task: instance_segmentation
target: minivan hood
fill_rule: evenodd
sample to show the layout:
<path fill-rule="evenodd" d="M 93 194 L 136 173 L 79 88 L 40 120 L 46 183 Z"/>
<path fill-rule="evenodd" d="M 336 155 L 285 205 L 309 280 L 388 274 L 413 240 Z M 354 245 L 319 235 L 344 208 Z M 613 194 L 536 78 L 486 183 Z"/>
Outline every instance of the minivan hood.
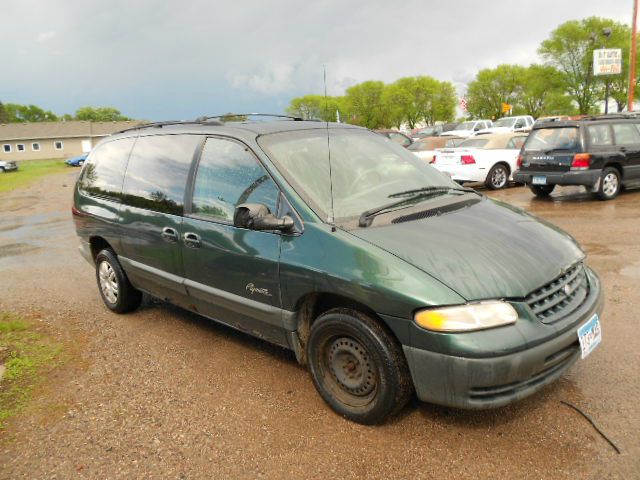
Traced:
<path fill-rule="evenodd" d="M 395 255 L 441 281 L 468 301 L 495 298 L 521 298 L 551 281 L 571 265 L 583 258 L 584 254 L 573 238 L 562 230 L 516 207 L 489 199 L 484 199 L 474 205 L 451 213 L 424 219 L 376 227 L 374 223 L 371 227 L 353 230 L 352 234 Z"/>

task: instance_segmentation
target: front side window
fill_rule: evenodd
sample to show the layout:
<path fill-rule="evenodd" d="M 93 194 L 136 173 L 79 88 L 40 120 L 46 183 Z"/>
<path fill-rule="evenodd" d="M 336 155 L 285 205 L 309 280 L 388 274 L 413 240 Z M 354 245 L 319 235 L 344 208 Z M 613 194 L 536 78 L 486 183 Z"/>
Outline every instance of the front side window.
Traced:
<path fill-rule="evenodd" d="M 124 139 L 111 141 L 100 145 L 92 151 L 88 158 L 80 180 L 80 188 L 83 192 L 94 195 L 105 196 L 114 199 L 120 199 L 122 195 L 122 185 L 127 161 L 135 140 L 134 138 L 126 138 Z"/>
<path fill-rule="evenodd" d="M 202 136 L 190 135 L 152 135 L 138 138 L 131 154 L 127 167 L 123 188 L 123 203 L 131 206 L 164 213 L 179 215 L 183 214 L 184 194 L 189 170 L 196 150 L 202 140 Z"/>
<path fill-rule="evenodd" d="M 640 134 L 636 126 L 640 124 L 623 123 L 625 124 L 613 124 L 613 128 L 615 139 L 617 145 L 640 145 Z"/>
<path fill-rule="evenodd" d="M 609 124 L 601 124 L 599 125 L 588 125 L 587 130 L 590 144 L 593 146 L 609 146 L 613 144 L 611 129 Z"/>
<path fill-rule="evenodd" d="M 193 193 L 192 212 L 198 215 L 202 215 L 229 222 L 233 220 L 236 205 L 244 203 L 256 203 L 266 205 L 272 212 L 276 213 L 279 189 L 266 171 L 247 147 L 234 141 L 216 138 L 208 138 L 203 148 L 196 175 Z"/>
<path fill-rule="evenodd" d="M 348 221 L 359 216 L 366 210 L 378 207 L 402 196 L 403 192 L 428 187 L 455 188 L 457 184 L 410 152 L 398 145 L 388 141 L 376 134 L 356 129 L 331 129 L 329 139 L 331 162 L 331 175 L 329 168 L 329 152 L 326 128 L 263 135 L 257 141 L 292 186 L 324 221 L 330 221 L 332 206 L 336 221 Z"/>

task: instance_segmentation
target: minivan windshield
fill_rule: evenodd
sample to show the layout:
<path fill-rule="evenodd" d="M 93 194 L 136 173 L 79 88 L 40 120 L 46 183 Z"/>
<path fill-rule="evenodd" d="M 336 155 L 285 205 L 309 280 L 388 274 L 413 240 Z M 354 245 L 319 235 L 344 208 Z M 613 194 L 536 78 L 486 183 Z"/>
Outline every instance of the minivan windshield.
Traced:
<path fill-rule="evenodd" d="M 400 146 L 383 137 L 364 130 L 342 128 L 329 130 L 329 140 L 331 160 L 331 174 L 329 168 L 328 130 L 324 129 L 291 131 L 265 135 L 258 138 L 258 143 L 291 185 L 323 220 L 330 221 L 332 205 L 336 222 L 360 216 L 363 212 L 389 203 L 397 194 L 429 187 L 460 188 L 451 179 Z"/>
<path fill-rule="evenodd" d="M 555 150 L 566 150 L 572 152 L 578 151 L 580 146 L 579 141 L 579 131 L 577 127 L 560 127 L 556 128 L 543 128 L 533 130 L 528 137 L 524 145 L 524 151 L 541 151 L 549 153 Z"/>

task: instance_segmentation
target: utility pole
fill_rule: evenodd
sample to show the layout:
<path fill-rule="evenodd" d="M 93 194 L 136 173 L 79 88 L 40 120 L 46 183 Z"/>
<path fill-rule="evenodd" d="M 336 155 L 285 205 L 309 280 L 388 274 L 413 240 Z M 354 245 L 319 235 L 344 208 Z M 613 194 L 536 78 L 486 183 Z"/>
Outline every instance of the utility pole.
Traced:
<path fill-rule="evenodd" d="M 633 112 L 634 95 L 636 76 L 636 48 L 637 26 L 638 0 L 633 0 L 632 30 L 630 51 L 629 70 L 628 100 L 628 112 Z"/>

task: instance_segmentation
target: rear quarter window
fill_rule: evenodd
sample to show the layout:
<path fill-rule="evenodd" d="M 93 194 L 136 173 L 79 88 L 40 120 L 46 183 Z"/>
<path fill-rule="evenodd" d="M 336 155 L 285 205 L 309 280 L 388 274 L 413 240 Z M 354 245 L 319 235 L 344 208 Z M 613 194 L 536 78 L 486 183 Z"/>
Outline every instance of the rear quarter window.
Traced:
<path fill-rule="evenodd" d="M 615 139 L 616 145 L 640 145 L 640 133 L 638 129 L 640 126 L 640 124 L 626 123 L 620 124 L 613 124 L 612 128 L 613 128 Z"/>
<path fill-rule="evenodd" d="M 89 194 L 102 196 L 117 199 L 121 198 L 121 193 L 125 170 L 129 156 L 135 141 L 134 137 L 115 140 L 100 145 L 91 152 L 79 183 L 80 190 Z"/>

